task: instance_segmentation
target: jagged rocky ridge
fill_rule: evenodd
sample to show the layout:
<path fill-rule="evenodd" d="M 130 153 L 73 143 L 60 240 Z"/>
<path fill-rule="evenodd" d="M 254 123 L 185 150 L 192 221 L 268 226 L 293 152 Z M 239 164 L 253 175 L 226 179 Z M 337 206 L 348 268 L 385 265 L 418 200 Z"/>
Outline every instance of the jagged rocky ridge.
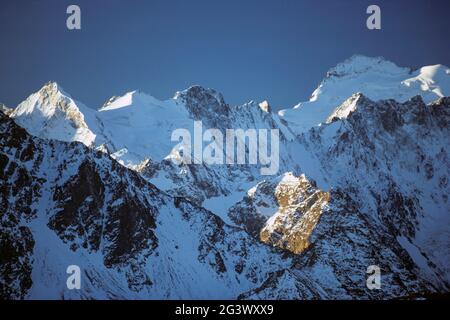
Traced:
<path fill-rule="evenodd" d="M 315 228 L 323 212 L 330 201 L 330 193 L 318 189 L 314 182 L 309 181 L 304 175 L 296 177 L 291 173 L 287 173 L 280 178 L 263 181 L 249 191 L 245 197 L 230 209 L 229 214 L 231 220 L 245 228 L 248 233 L 259 238 L 262 242 L 285 249 L 297 254 L 303 252 L 309 245 L 308 239 Z"/>
<path fill-rule="evenodd" d="M 121 222 L 112 223 L 113 236 L 94 222 L 110 212 L 103 210 L 109 203 L 97 194 L 90 192 L 68 198 L 83 182 L 70 183 L 65 169 L 57 169 L 64 178 L 51 180 L 46 188 L 63 185 L 59 196 L 40 199 L 40 210 L 57 212 L 4 225 L 21 231 L 25 242 L 16 242 L 20 252 L 28 255 L 28 264 L 18 265 L 13 261 L 6 270 L 17 270 L 5 276 L 9 297 L 135 298 L 175 297 L 175 298 L 394 298 L 449 292 L 448 162 L 449 101 L 447 97 L 427 105 L 418 96 L 402 104 L 391 100 L 375 102 L 356 93 L 321 120 L 327 122 L 295 136 L 291 133 L 297 131 L 269 111 L 271 109 L 252 102 L 241 107 L 230 107 L 216 91 L 195 86 L 179 93 L 173 99 L 162 102 L 137 91 L 112 99 L 99 112 L 79 108 L 83 121 L 96 138 L 88 143 L 76 138 L 86 135 L 54 133 L 54 124 L 68 120 L 71 128 L 78 128 L 72 117 L 63 114 L 79 105 L 55 84 L 50 84 L 38 96 L 51 96 L 43 100 L 38 97 L 34 101 L 64 101 L 53 109 L 52 102 L 42 109 L 62 110 L 63 113 L 53 112 L 42 127 L 47 129 L 33 133 L 46 138 L 80 141 L 98 150 L 98 152 L 70 143 L 109 162 L 105 167 L 115 166 L 134 176 L 147 187 L 140 193 L 133 188 L 118 188 L 102 173 L 95 183 L 96 173 L 78 163 L 75 166 L 81 175 L 94 179 L 88 185 L 97 185 L 99 180 L 106 185 L 104 193 L 147 200 L 129 208 L 134 212 L 151 211 L 158 220 L 167 217 L 166 211 L 189 208 L 190 216 L 184 230 L 178 219 L 167 220 L 171 228 L 154 228 L 156 248 L 152 251 L 152 235 L 139 233 L 148 252 L 132 256 L 141 250 L 127 247 L 118 251 L 126 254 L 113 263 L 108 252 L 110 238 L 116 239 Z M 226 166 L 175 165 L 166 157 L 171 145 L 161 138 L 175 128 L 192 126 L 192 120 L 203 120 L 205 127 L 279 128 L 282 132 L 280 177 L 262 177 L 255 166 Z M 60 262 L 70 257 L 85 262 L 96 274 L 85 292 L 67 292 L 63 273 L 56 282 L 60 287 L 49 286 L 46 277 L 40 277 L 41 270 L 48 270 L 47 276 L 57 269 L 64 269 Z M 26 103 L 15 110 L 12 117 L 32 133 L 35 126 L 33 114 L 42 104 L 32 107 Z M 382 290 L 369 291 L 365 285 L 367 265 L 376 264 L 382 268 Z M 245 245 L 245 254 L 241 258 L 265 266 L 240 276 L 241 262 L 231 262 Z M 56 256 L 63 257 L 47 269 L 49 239 L 62 245 L 52 250 Z M 354 68 L 346 65 L 344 78 L 360 77 L 366 72 L 359 62 Z M 222 227 L 211 227 L 197 212 L 206 213 Z M 7 193 L 8 210 L 16 212 L 15 195 Z M 21 280 L 19 270 L 34 270 L 34 274 Z M 434 89 L 446 90 L 442 79 L 435 79 Z M 160 205 L 154 198 L 167 199 L 175 208 Z M 85 213 L 104 203 L 93 217 Z M 77 208 L 77 218 L 75 220 L 66 208 Z M 141 139 L 147 135 L 157 133 L 160 139 Z M 129 171 L 107 156 L 110 156 L 134 171 Z M 382 66 L 375 71 L 381 74 L 386 71 Z M 214 284 L 206 291 L 205 281 Z M 29 110 L 17 116 L 17 109 Z M 190 250 L 179 244 L 191 243 Z M 125 136 L 124 128 L 134 128 Z M 240 246 L 230 254 L 230 246 Z M 47 228 L 60 224 L 60 230 Z M 203 238 L 208 244 L 198 245 Z M 240 235 L 236 241 L 233 230 Z M 149 261 L 160 268 L 152 268 Z M 164 193 L 147 182 L 152 182 Z"/>

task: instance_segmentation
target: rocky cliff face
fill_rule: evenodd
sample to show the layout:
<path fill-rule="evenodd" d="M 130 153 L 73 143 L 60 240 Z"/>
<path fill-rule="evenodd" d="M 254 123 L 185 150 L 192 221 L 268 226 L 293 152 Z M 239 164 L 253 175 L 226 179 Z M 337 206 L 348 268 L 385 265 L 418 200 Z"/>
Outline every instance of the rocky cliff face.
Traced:
<path fill-rule="evenodd" d="M 320 217 L 330 201 L 330 194 L 317 188 L 314 182 L 309 181 L 304 175 L 297 177 L 290 173 L 285 173 L 283 177 L 261 182 L 250 190 L 244 198 L 231 208 L 228 214 L 235 223 L 243 226 L 252 235 L 258 238 L 265 243 L 285 249 L 297 254 L 303 252 L 309 245 L 309 237 L 319 221 Z"/>

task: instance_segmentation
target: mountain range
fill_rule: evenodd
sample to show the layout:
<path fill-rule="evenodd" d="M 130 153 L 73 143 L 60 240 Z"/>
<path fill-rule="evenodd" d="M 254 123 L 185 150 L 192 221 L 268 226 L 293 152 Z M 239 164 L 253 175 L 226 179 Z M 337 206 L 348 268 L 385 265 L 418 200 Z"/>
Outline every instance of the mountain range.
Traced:
<path fill-rule="evenodd" d="M 56 82 L 49 82 L 13 109 L 1 105 L 0 112 L 0 229 L 0 296 L 6 299 L 368 299 L 418 298 L 448 293 L 450 289 L 450 157 L 448 147 L 450 140 L 450 69 L 442 65 L 426 66 L 416 70 L 400 67 L 380 57 L 374 58 L 356 55 L 332 68 L 308 101 L 276 113 L 272 112 L 269 102 L 251 102 L 231 107 L 217 90 L 194 86 L 176 93 L 173 98 L 162 101 L 138 90 L 110 98 L 101 108 L 88 107 L 69 95 Z M 180 155 L 170 135 L 177 128 L 193 129 L 194 121 L 202 121 L 204 128 L 229 129 L 278 129 L 280 133 L 279 172 L 272 176 L 260 175 L 259 164 L 218 165 L 175 163 L 171 160 Z M 66 268 L 77 264 L 82 271 L 82 285 L 80 290 L 68 290 Z M 377 265 L 381 271 L 381 289 L 370 290 L 366 285 L 367 267 Z"/>

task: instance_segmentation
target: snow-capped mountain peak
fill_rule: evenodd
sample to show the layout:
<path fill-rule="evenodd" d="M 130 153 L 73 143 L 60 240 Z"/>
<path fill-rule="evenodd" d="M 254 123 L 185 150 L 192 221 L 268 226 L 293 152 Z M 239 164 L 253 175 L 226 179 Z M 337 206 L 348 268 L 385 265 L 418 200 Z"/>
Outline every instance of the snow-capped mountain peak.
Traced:
<path fill-rule="evenodd" d="M 191 117 L 196 120 L 212 120 L 217 119 L 219 120 L 211 122 L 211 126 L 215 126 L 225 119 L 219 119 L 220 118 L 224 118 L 228 116 L 230 111 L 230 107 L 225 101 L 222 94 L 213 89 L 203 87 L 198 85 L 194 85 L 182 91 L 177 92 L 174 97 L 174 100 L 184 104 Z"/>
<path fill-rule="evenodd" d="M 38 91 L 30 96 L 25 102 L 21 104 L 15 109 L 14 114 L 18 116 L 24 114 L 29 114 L 33 113 L 36 109 L 40 111 L 44 117 L 50 117 L 54 115 L 57 110 L 65 111 L 66 106 L 60 103 L 64 98 L 71 99 L 70 95 L 69 95 L 55 82 L 48 82 Z M 78 110 L 78 106 L 71 106 L 73 111 Z"/>
<path fill-rule="evenodd" d="M 183 99 L 187 101 L 194 100 L 200 100 L 200 101 L 213 98 L 219 104 L 224 105 L 225 101 L 222 94 L 214 89 L 208 88 L 203 87 L 199 85 L 193 85 L 184 90 L 175 92 L 174 99 Z"/>
<path fill-rule="evenodd" d="M 334 78 L 351 77 L 359 74 L 371 72 L 374 73 L 378 72 L 383 74 L 396 75 L 403 74 L 410 71 L 410 68 L 400 67 L 396 65 L 396 64 L 381 57 L 369 57 L 361 55 L 354 55 L 346 60 L 338 64 L 327 72 L 326 79 Z"/>
<path fill-rule="evenodd" d="M 343 119 L 347 117 L 351 112 L 354 112 L 357 107 L 358 103 L 360 103 L 368 99 L 360 92 L 354 94 L 346 100 L 332 112 L 325 122 L 328 123 L 333 121 L 337 118 L 338 119 Z"/>
<path fill-rule="evenodd" d="M 427 66 L 414 70 L 410 68 L 401 67 L 381 57 L 372 58 L 359 55 L 356 55 L 329 70 L 325 78 L 313 93 L 309 101 L 301 102 L 292 109 L 281 110 L 279 114 L 290 126 L 297 133 L 304 132 L 324 121 L 329 117 L 333 110 L 342 104 L 348 97 L 357 92 L 361 92 L 370 99 L 375 101 L 389 99 L 394 99 L 399 102 L 403 102 L 417 95 L 421 95 L 425 102 L 429 103 L 441 97 L 450 95 L 450 69 L 442 65 L 435 65 Z"/>
<path fill-rule="evenodd" d="M 405 80 L 401 83 L 407 87 L 419 87 L 422 91 L 434 93 L 437 97 L 443 97 L 449 94 L 450 90 L 449 77 L 450 79 L 450 69 L 444 65 L 438 64 L 436 65 L 426 66 L 421 68 L 416 72 L 414 77 Z"/>
<path fill-rule="evenodd" d="M 105 111 L 123 108 L 129 107 L 131 106 L 140 107 L 151 104 L 158 104 L 158 100 L 152 96 L 140 90 L 136 90 L 125 93 L 123 96 L 114 96 L 107 101 L 98 111 Z"/>
<path fill-rule="evenodd" d="M 271 112 L 271 107 L 268 101 L 266 100 L 265 100 L 260 103 L 259 104 L 260 109 L 264 111 L 265 112 Z"/>
<path fill-rule="evenodd" d="M 94 124 L 93 114 L 94 110 L 90 109 L 74 99 L 68 94 L 55 82 L 49 82 L 38 91 L 29 96 L 26 100 L 17 106 L 11 114 L 11 117 L 15 119 L 17 123 L 26 128 L 31 134 L 45 138 L 56 139 L 63 141 L 79 141 L 89 146 L 94 142 L 96 135 L 90 130 Z"/>

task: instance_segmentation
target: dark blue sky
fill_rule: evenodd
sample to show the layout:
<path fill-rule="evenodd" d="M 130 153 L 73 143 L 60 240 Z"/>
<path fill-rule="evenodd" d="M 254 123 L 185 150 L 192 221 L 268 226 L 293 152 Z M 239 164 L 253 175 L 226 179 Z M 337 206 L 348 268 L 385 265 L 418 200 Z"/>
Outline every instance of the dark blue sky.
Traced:
<path fill-rule="evenodd" d="M 450 0 L 417 1 L 411 0 L 370 1 L 360 0 L 288 0 L 155 0 L 151 1 L 81 0 L 10 0 L 0 2 L 0 101 L 13 107 L 49 80 L 55 80 L 74 97 L 93 107 L 98 107 L 111 96 L 135 89 L 141 89 L 161 99 L 171 97 L 175 91 L 196 83 L 222 91 L 228 103 L 239 104 L 251 99 L 260 100 L 267 99 L 275 107 L 290 107 L 300 101 L 308 99 L 328 69 L 354 54 L 380 55 L 403 66 L 417 66 L 440 63 L 450 66 Z M 66 9 L 69 4 L 79 4 L 82 12 L 82 31 L 70 31 L 66 29 Z M 382 11 L 382 31 L 369 31 L 366 27 L 366 7 L 371 4 L 378 4 Z"/>

